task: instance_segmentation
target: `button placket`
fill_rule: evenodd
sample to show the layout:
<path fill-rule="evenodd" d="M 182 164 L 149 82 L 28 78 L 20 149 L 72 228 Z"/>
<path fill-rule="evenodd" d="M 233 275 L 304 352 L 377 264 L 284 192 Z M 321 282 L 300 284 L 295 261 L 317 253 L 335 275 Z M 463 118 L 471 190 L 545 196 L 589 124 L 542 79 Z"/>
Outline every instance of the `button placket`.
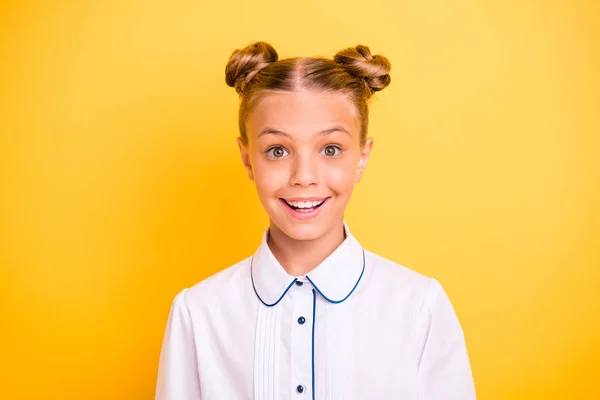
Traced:
<path fill-rule="evenodd" d="M 291 364 L 291 398 L 311 398 L 312 392 L 312 331 L 311 327 L 312 317 L 312 294 L 309 287 L 304 285 L 297 285 L 290 293 L 293 303 L 293 308 L 291 328 L 290 358 Z"/>

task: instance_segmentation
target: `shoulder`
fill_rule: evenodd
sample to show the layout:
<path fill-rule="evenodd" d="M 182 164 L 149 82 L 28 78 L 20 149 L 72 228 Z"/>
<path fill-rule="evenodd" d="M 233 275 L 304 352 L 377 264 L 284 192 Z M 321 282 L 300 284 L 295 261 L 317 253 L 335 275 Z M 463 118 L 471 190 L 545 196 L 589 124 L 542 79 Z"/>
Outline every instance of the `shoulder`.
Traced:
<path fill-rule="evenodd" d="M 230 296 L 242 293 L 247 286 L 251 286 L 250 275 L 250 257 L 248 257 L 202 280 L 190 287 L 182 290 L 177 296 L 188 306 L 196 306 L 204 304 L 214 304 L 214 302 L 222 302 Z"/>
<path fill-rule="evenodd" d="M 425 316 L 441 312 L 451 315 L 453 310 L 449 297 L 443 287 L 437 279 L 426 275 L 401 264 L 392 261 L 365 249 L 368 271 L 368 279 L 369 293 L 378 295 L 387 301 L 394 300 L 411 305 L 416 313 Z"/>
<path fill-rule="evenodd" d="M 433 278 L 427 276 L 415 270 L 386 258 L 370 251 L 365 250 L 365 254 L 372 281 L 376 283 L 388 286 L 392 286 L 397 289 L 405 289 L 409 288 L 414 291 L 421 292 L 426 292 Z"/>
<path fill-rule="evenodd" d="M 426 275 L 411 268 L 383 257 L 365 249 L 365 253 L 367 264 L 369 285 L 375 289 L 382 293 L 389 293 L 394 297 L 399 294 L 407 295 L 413 299 L 416 303 L 426 307 L 431 307 L 438 301 L 446 296 L 443 287 L 436 278 Z"/>

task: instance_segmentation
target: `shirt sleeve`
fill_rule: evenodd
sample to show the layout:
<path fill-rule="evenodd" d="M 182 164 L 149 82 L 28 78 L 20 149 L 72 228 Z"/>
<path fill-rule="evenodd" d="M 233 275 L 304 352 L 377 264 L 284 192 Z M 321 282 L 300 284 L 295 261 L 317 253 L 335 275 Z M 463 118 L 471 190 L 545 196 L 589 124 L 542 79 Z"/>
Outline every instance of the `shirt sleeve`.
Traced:
<path fill-rule="evenodd" d="M 472 374 L 463 331 L 453 307 L 445 291 L 437 280 L 430 278 L 430 284 L 419 315 L 419 341 L 421 350 L 418 371 L 418 388 L 420 400 L 475 400 L 476 396 Z"/>
<path fill-rule="evenodd" d="M 186 288 L 174 298 L 168 319 L 160 355 L 156 393 L 155 400 L 201 400 L 201 395 L 195 344 L 190 314 L 185 301 Z"/>

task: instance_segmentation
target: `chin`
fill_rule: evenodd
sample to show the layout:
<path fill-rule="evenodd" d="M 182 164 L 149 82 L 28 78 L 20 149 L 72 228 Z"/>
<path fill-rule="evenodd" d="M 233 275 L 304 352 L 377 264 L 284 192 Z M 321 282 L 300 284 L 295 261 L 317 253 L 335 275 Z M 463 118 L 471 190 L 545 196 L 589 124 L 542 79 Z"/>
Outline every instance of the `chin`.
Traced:
<path fill-rule="evenodd" d="M 324 221 L 289 221 L 286 220 L 282 221 L 273 221 L 276 226 L 286 235 L 292 239 L 300 241 L 308 241 L 317 239 L 322 236 L 327 232 L 328 228 L 325 226 Z"/>

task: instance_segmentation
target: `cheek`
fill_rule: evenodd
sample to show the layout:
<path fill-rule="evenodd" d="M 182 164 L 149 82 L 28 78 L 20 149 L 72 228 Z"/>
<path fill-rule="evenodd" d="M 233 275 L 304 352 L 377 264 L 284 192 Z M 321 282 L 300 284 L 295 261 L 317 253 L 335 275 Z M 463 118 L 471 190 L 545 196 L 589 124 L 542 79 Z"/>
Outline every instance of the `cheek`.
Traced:
<path fill-rule="evenodd" d="M 288 180 L 287 172 L 285 168 L 276 168 L 273 164 L 263 161 L 259 162 L 255 162 L 254 167 L 255 184 L 260 197 L 271 195 L 281 188 Z"/>
<path fill-rule="evenodd" d="M 352 160 L 348 160 L 350 161 L 342 163 L 333 167 L 329 167 L 326 172 L 327 176 L 328 186 L 340 194 L 347 194 L 352 191 L 356 180 L 356 168 Z"/>

